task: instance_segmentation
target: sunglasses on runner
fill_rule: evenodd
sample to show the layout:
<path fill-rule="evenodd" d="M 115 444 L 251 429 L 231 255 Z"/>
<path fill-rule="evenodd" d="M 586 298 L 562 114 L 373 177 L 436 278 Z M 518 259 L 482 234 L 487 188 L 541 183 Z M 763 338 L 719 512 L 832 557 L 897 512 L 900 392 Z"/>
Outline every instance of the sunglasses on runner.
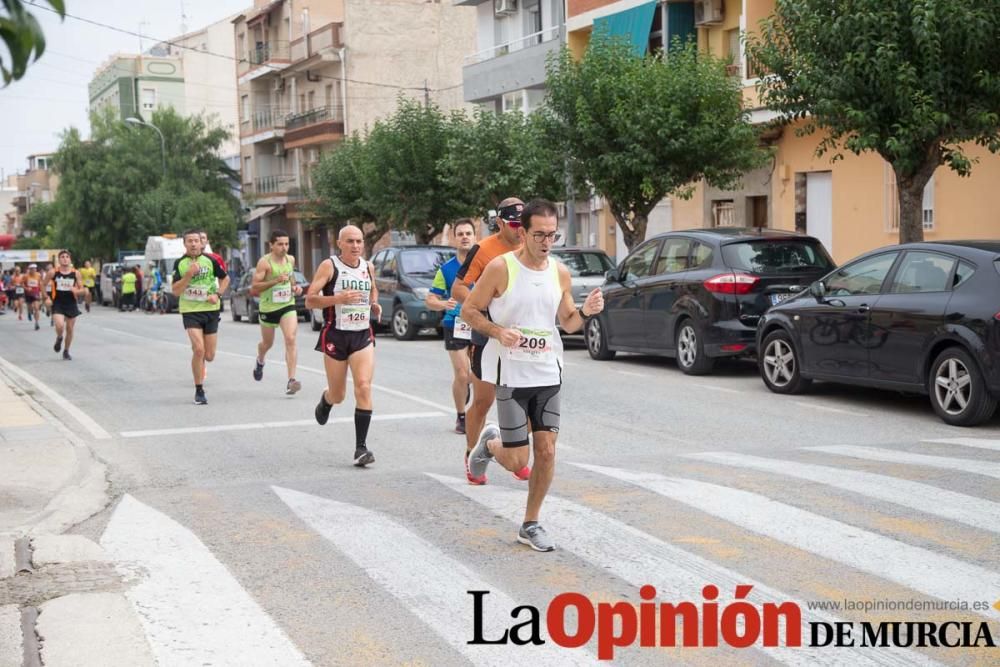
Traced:
<path fill-rule="evenodd" d="M 518 228 L 521 227 L 521 214 L 525 205 L 519 203 L 506 206 L 499 208 L 498 217 L 510 226 L 514 228 Z"/>

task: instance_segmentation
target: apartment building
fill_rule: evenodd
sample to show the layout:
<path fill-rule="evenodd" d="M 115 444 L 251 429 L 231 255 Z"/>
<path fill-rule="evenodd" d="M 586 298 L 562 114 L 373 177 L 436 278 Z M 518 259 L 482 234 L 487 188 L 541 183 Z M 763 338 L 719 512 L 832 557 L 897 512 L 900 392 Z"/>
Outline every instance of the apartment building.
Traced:
<path fill-rule="evenodd" d="M 518 110 L 528 114 L 538 108 L 545 99 L 546 59 L 562 45 L 564 19 L 564 0 L 454 0 L 454 5 L 476 7 L 476 51 L 465 55 L 463 70 L 464 100 L 495 112 Z"/>
<path fill-rule="evenodd" d="M 249 223 L 251 261 L 266 252 L 266 241 L 272 229 L 280 228 L 290 233 L 291 251 L 307 275 L 332 252 L 326 228 L 311 219 L 309 206 L 313 172 L 323 155 L 334 149 L 350 132 L 364 132 L 377 120 L 395 112 L 399 94 L 436 104 L 445 110 L 463 107 L 461 61 L 473 46 L 475 13 L 470 8 L 420 0 L 311 0 L 304 2 L 256 0 L 254 7 L 233 21 L 237 70 L 239 120 L 244 197 L 250 206 Z"/>
<path fill-rule="evenodd" d="M 9 175 L 3 189 L 3 193 L 0 197 L 0 212 L 3 216 L 0 225 L 7 234 L 20 236 L 24 233 L 23 222 L 24 218 L 31 209 L 40 203 L 51 203 L 55 198 L 59 184 L 59 177 L 50 169 L 54 153 L 40 153 L 27 156 L 27 170 L 22 174 Z"/>
<path fill-rule="evenodd" d="M 895 179 L 890 165 L 874 152 L 858 156 L 848 153 L 838 162 L 814 156 L 823 135 L 797 136 L 798 122 L 764 134 L 761 139 L 776 152 L 771 166 L 746 174 L 739 190 L 724 191 L 699 183 L 691 200 L 666 199 L 652 212 L 648 235 L 667 230 L 714 226 L 741 225 L 804 231 L 821 239 L 839 263 L 870 249 L 898 242 L 899 215 Z M 757 30 L 760 20 L 774 12 L 775 0 L 567 0 L 567 42 L 576 55 L 583 55 L 596 22 L 607 21 L 612 32 L 628 33 L 635 44 L 651 49 L 675 34 L 695 33 L 700 48 L 731 61 L 730 74 L 738 79 L 752 122 L 764 124 L 778 115 L 761 104 L 756 91 L 757 75 L 746 62 L 743 37 Z M 975 145 L 963 147 L 977 162 L 970 178 L 961 178 L 946 167 L 939 168 L 924 192 L 924 229 L 927 240 L 963 238 L 996 238 L 1000 233 L 1000 192 L 992 185 L 1000 180 L 1000 158 Z M 594 211 L 601 221 L 610 217 L 605 210 Z M 625 249 L 620 240 L 616 245 L 619 253 Z"/>
<path fill-rule="evenodd" d="M 123 120 L 129 117 L 148 118 L 153 111 L 160 107 L 171 106 L 181 113 L 186 113 L 186 101 L 184 81 L 184 63 L 180 56 L 161 56 L 126 54 L 115 54 L 99 67 L 89 85 L 90 111 L 100 111 L 107 108 L 113 108 L 117 116 Z"/>

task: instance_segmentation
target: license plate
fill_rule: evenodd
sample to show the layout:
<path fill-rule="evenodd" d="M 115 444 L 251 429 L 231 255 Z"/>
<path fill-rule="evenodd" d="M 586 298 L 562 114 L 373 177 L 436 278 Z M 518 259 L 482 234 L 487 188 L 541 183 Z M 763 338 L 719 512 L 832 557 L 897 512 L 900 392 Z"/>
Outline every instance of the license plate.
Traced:
<path fill-rule="evenodd" d="M 778 294 L 770 294 L 771 305 L 776 305 L 794 296 L 794 294 L 788 293 L 782 293 Z"/>

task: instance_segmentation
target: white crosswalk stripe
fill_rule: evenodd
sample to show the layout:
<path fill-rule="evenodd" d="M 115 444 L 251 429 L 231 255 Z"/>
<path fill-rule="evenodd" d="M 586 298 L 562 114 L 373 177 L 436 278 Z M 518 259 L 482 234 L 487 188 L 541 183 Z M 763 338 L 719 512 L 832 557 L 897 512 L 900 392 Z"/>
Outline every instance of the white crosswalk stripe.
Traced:
<path fill-rule="evenodd" d="M 605 571 L 638 588 L 647 584 L 655 587 L 661 599 L 675 601 L 701 599 L 701 588 L 709 583 L 717 585 L 724 593 L 735 590 L 737 585 L 753 585 L 753 591 L 748 599 L 755 603 L 780 603 L 791 600 L 792 596 L 670 544 L 584 506 L 558 497 L 547 496 L 544 507 L 545 523 L 559 528 L 556 538 L 558 548 L 567 550 Z M 787 665 L 897 665 L 936 664 L 924 656 L 904 651 L 882 651 L 878 653 L 852 649 L 758 648 L 773 658 Z M 461 479 L 427 473 L 429 477 L 481 505 L 500 517 L 519 523 L 524 510 L 525 493 L 496 486 L 472 487 Z M 813 621 L 833 622 L 840 620 L 830 615 L 802 609 L 803 624 Z"/>
<path fill-rule="evenodd" d="M 1000 574 L 921 548 L 902 543 L 853 526 L 787 505 L 758 494 L 698 481 L 572 462 L 571 465 L 635 485 L 794 547 L 844 564 L 942 600 L 979 600 L 984 590 L 1000 590 Z"/>
<path fill-rule="evenodd" d="M 923 455 L 879 448 L 856 446 L 818 446 L 805 448 L 809 451 L 815 451 L 861 459 L 904 464 L 958 471 L 988 476 L 1000 479 L 1000 463 L 959 458 Z"/>
<path fill-rule="evenodd" d="M 351 505 L 280 487 L 271 488 L 304 522 L 334 545 L 378 583 L 404 604 L 406 608 L 473 664 L 506 667 L 513 664 L 567 665 L 593 664 L 594 660 L 586 655 L 547 646 L 469 645 L 470 625 L 455 620 L 471 618 L 470 590 L 490 590 L 491 604 L 484 607 L 485 627 L 507 628 L 511 619 L 500 610 L 513 610 L 518 604 L 497 586 L 484 580 L 472 570 L 425 540 L 382 514 Z"/>
<path fill-rule="evenodd" d="M 923 442 L 949 444 L 989 450 L 1000 451 L 1000 440 L 994 439 L 986 439 L 962 437 L 958 438 L 948 438 L 928 440 Z"/>
<path fill-rule="evenodd" d="M 1000 532 L 1000 503 L 974 497 L 925 484 L 874 473 L 801 463 L 729 452 L 708 452 L 684 455 L 688 458 L 730 466 L 762 471 L 812 481 L 956 521 L 987 531 Z"/>
<path fill-rule="evenodd" d="M 291 667 L 310 664 L 279 628 L 230 573 L 190 531 L 166 516 L 125 494 L 115 510 L 100 541 L 125 576 L 139 578 L 125 593 L 139 615 L 155 658 L 160 665 L 215 665 L 241 667 L 248 665 Z"/>

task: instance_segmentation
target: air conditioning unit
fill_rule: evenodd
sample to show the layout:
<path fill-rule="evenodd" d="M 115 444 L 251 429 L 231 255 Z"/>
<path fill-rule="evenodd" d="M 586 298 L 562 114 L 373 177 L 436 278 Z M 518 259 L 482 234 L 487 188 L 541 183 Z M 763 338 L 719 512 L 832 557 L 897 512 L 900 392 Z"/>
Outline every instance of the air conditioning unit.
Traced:
<path fill-rule="evenodd" d="M 285 148 L 283 142 L 275 142 L 273 153 L 274 157 L 285 157 Z"/>
<path fill-rule="evenodd" d="M 273 85 L 273 89 L 276 93 L 284 90 L 285 84 L 284 79 L 279 77 L 274 80 Z"/>
<path fill-rule="evenodd" d="M 494 12 L 496 16 L 509 16 L 517 13 L 517 0 L 494 0 Z"/>
<path fill-rule="evenodd" d="M 696 0 L 694 6 L 694 20 L 695 24 L 700 26 L 717 24 L 722 22 L 724 18 L 724 0 Z"/>

